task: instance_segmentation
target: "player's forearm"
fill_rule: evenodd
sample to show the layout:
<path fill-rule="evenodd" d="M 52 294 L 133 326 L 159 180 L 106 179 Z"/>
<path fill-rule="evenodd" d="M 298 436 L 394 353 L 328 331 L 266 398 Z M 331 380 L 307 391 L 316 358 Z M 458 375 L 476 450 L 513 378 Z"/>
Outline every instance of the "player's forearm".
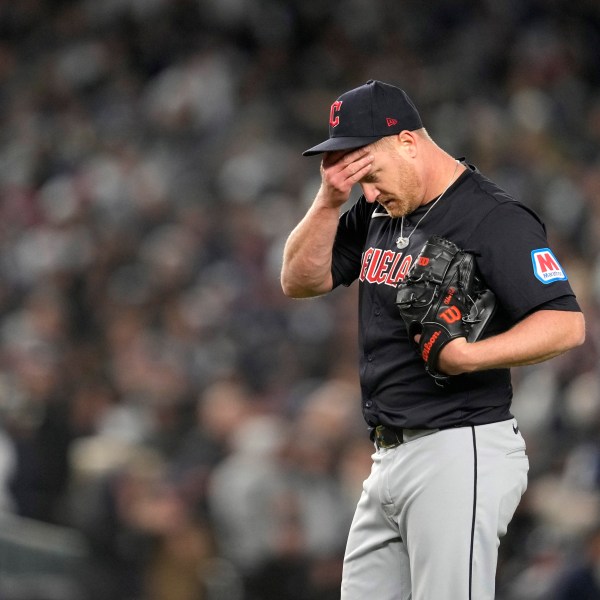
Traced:
<path fill-rule="evenodd" d="M 451 375 L 497 368 L 508 368 L 539 363 L 559 355 L 583 343 L 585 336 L 585 324 L 583 314 L 578 312 L 543 310 L 532 314 L 506 332 L 474 343 L 467 343 L 464 338 L 451 342 L 441 351 L 439 367 L 442 371 Z"/>
<path fill-rule="evenodd" d="M 289 236 L 284 249 L 281 276 L 281 283 L 283 291 L 287 296 L 298 298 L 316 296 L 332 290 L 332 277 L 331 272 L 332 250 L 339 218 L 339 209 L 322 203 L 318 198 L 302 220 Z"/>

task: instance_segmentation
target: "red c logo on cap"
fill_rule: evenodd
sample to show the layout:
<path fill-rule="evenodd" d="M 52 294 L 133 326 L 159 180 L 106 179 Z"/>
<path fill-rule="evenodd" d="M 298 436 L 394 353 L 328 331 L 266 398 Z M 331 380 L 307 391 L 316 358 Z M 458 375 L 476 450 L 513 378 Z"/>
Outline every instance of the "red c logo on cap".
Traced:
<path fill-rule="evenodd" d="M 338 100 L 334 102 L 331 106 L 330 113 L 329 123 L 331 127 L 336 127 L 339 123 L 339 117 L 335 113 L 340 111 L 342 103 L 343 102 Z"/>

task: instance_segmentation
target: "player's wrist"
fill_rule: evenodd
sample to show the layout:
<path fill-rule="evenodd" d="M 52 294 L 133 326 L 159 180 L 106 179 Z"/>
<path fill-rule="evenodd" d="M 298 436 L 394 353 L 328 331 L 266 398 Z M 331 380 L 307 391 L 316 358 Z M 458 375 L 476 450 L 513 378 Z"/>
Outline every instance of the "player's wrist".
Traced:
<path fill-rule="evenodd" d="M 476 371 L 476 354 L 475 343 L 469 343 L 465 337 L 461 337 L 454 339 L 447 343 L 441 351 L 438 358 L 438 366 L 440 371 L 451 376 Z"/>
<path fill-rule="evenodd" d="M 338 214 L 340 208 L 348 199 L 350 195 L 349 191 L 347 192 L 339 190 L 333 186 L 326 183 L 322 183 L 315 198 L 314 204 L 317 208 L 321 208 L 336 211 Z"/>

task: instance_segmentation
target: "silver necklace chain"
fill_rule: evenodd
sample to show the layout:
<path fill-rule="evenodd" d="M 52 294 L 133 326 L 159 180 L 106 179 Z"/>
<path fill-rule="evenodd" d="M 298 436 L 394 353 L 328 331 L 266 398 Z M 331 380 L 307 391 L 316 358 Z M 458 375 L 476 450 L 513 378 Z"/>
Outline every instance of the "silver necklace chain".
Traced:
<path fill-rule="evenodd" d="M 396 240 L 396 245 L 399 249 L 403 249 L 407 247 L 409 243 L 410 239 L 421 223 L 429 213 L 445 194 L 452 184 L 454 180 L 459 163 L 457 160 L 456 163 L 455 168 L 451 179 L 447 186 L 434 202 L 431 205 L 424 215 L 421 217 L 409 235 L 405 238 L 403 235 L 404 216 L 401 217 L 401 227 L 400 236 Z"/>

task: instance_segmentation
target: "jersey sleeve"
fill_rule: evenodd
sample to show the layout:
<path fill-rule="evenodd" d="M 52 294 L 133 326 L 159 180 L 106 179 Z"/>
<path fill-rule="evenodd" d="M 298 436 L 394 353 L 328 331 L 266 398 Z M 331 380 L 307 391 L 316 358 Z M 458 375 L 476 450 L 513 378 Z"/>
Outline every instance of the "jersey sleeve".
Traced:
<path fill-rule="evenodd" d="M 580 310 L 569 282 L 567 274 L 549 245 L 544 225 L 537 215 L 523 204 L 515 201 L 499 203 L 477 226 L 469 241 L 477 254 L 477 263 L 483 277 L 511 318 L 519 320 L 529 313 L 540 308 L 554 308 L 560 310 Z"/>
<path fill-rule="evenodd" d="M 349 286 L 360 275 L 363 248 L 367 236 L 368 224 L 373 208 L 361 197 L 352 207 L 341 215 L 334 243 L 332 257 L 332 265 L 333 287 L 341 285 Z"/>

